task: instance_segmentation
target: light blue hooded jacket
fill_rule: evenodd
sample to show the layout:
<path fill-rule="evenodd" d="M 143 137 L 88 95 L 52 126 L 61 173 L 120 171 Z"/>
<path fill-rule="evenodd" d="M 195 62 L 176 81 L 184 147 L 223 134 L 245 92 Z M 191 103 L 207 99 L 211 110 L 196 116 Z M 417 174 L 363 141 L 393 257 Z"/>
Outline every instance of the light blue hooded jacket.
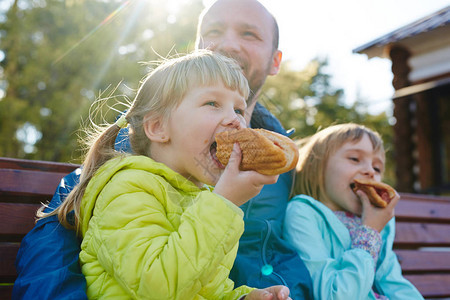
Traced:
<path fill-rule="evenodd" d="M 386 296 L 390 299 L 403 299 L 414 300 L 423 298 L 417 289 L 407 280 L 402 275 L 400 265 L 396 256 L 392 249 L 395 235 L 395 218 L 391 219 L 381 232 L 382 245 L 376 267 L 372 257 L 367 251 L 356 248 L 351 248 L 351 238 L 347 228 L 327 206 L 309 196 L 300 195 L 293 198 L 288 204 L 285 221 L 285 238 L 294 246 L 305 263 L 312 277 L 314 293 L 314 298 L 331 300 L 340 299 L 376 299 L 374 292 Z"/>

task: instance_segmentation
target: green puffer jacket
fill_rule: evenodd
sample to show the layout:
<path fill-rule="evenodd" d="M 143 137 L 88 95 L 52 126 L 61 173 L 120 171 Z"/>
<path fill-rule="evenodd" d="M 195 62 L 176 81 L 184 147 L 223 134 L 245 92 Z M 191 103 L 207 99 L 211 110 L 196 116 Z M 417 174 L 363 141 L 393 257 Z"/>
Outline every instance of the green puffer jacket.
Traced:
<path fill-rule="evenodd" d="M 164 165 L 144 156 L 130 156 L 113 159 L 100 168 L 89 183 L 82 201 L 81 210 L 81 230 L 83 237 L 80 256 L 82 271 L 87 281 L 87 293 L 89 298 L 125 299 L 237 299 L 250 292 L 252 288 L 243 286 L 233 290 L 234 283 L 228 277 L 231 268 L 237 252 L 239 239 L 244 229 L 243 214 L 239 208 L 224 198 L 215 194 L 207 187 L 200 189 L 191 182 Z"/>

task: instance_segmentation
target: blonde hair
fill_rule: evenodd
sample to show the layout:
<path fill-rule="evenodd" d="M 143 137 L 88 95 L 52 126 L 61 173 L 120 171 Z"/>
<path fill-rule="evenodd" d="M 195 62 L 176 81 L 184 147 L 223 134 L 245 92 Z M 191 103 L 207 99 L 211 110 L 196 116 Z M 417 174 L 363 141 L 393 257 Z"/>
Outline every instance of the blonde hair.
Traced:
<path fill-rule="evenodd" d="M 153 119 L 159 119 L 163 122 L 167 122 L 173 109 L 179 105 L 189 90 L 196 87 L 209 86 L 221 83 L 227 88 L 239 92 L 246 99 L 249 93 L 248 83 L 237 63 L 232 59 L 208 50 L 198 50 L 186 55 L 164 60 L 161 64 L 147 75 L 142 82 L 134 99 L 125 116 L 130 128 L 129 138 L 133 152 L 137 155 L 150 156 L 150 141 L 145 134 L 143 125 L 147 121 Z M 98 169 L 107 161 L 113 158 L 124 154 L 114 150 L 115 140 L 120 129 L 118 125 L 112 124 L 107 126 L 102 130 L 90 134 L 89 149 L 85 157 L 79 183 L 70 193 L 62 204 L 56 209 L 50 213 L 43 213 L 44 206 L 37 213 L 38 219 L 52 215 L 58 215 L 59 221 L 67 228 L 78 230 L 80 221 L 80 205 L 86 188 L 90 180 Z M 75 221 L 73 226 L 68 220 L 68 214 L 74 210 Z"/>
<path fill-rule="evenodd" d="M 301 140 L 297 142 L 299 146 L 299 161 L 297 165 L 297 171 L 294 188 L 294 195 L 303 194 L 310 196 L 319 201 L 325 197 L 325 170 L 329 157 L 333 154 L 347 142 L 357 142 L 361 140 L 366 133 L 372 144 L 374 151 L 382 154 L 384 159 L 385 152 L 382 139 L 379 134 L 364 126 L 352 123 L 346 124 L 334 125 L 320 131 L 310 137 Z"/>

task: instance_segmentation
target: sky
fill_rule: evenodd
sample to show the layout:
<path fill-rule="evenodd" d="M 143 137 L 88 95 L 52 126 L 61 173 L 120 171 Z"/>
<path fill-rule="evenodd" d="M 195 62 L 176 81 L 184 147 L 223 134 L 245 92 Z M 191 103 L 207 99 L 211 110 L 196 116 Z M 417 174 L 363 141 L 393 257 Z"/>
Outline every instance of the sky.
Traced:
<path fill-rule="evenodd" d="M 357 97 L 367 100 L 368 108 L 370 112 L 378 113 L 385 110 L 392 114 L 392 96 L 394 92 L 392 85 L 391 60 L 376 58 L 369 59 L 363 54 L 353 54 L 352 50 L 449 5 L 450 0 L 322 0 L 305 1 L 297 0 L 260 0 L 274 15 L 279 23 L 280 31 L 280 49 L 283 53 L 283 60 L 290 60 L 294 67 L 301 69 L 310 61 L 316 57 L 328 57 L 329 63 L 327 73 L 332 75 L 332 85 L 338 88 L 343 88 L 345 93 L 344 102 L 351 105 Z"/>

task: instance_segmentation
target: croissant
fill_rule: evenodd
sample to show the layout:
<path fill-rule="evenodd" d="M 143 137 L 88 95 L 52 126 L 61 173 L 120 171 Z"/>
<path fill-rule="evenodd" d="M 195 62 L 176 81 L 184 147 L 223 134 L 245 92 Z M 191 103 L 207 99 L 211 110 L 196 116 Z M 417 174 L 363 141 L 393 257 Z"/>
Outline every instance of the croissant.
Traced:
<path fill-rule="evenodd" d="M 216 155 L 219 161 L 225 166 L 227 165 L 233 148 L 234 143 L 238 142 L 241 149 L 242 155 L 240 170 L 254 170 L 262 174 L 269 175 L 275 175 L 283 173 L 293 169 L 296 165 L 299 158 L 298 149 L 294 142 L 289 138 L 280 134 L 268 130 L 260 129 L 243 128 L 222 132 L 216 135 L 215 139 L 217 144 L 217 150 Z"/>

